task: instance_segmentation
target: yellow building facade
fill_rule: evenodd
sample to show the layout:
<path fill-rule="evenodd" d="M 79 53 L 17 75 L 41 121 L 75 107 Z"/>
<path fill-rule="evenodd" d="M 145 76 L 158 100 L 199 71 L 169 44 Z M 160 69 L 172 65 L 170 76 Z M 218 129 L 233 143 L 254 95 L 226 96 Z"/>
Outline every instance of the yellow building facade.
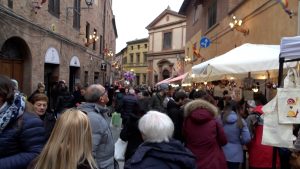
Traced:
<path fill-rule="evenodd" d="M 127 42 L 127 46 L 123 54 L 123 72 L 132 71 L 136 76 L 135 81 L 134 79 L 133 85 L 138 85 L 147 84 L 148 82 L 148 77 L 147 72 L 148 74 L 147 54 L 149 45 L 148 44 L 148 38 L 143 38 L 145 39 L 139 39 L 132 41 Z"/>

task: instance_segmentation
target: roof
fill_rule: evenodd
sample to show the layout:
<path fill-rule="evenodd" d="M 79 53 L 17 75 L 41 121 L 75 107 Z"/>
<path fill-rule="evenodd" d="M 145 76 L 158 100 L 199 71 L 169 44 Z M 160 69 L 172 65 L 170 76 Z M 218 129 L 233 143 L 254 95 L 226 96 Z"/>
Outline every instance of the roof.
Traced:
<path fill-rule="evenodd" d="M 127 45 L 140 43 L 147 42 L 148 42 L 148 38 L 144 38 L 142 39 L 138 39 L 131 41 L 126 42 Z"/>
<path fill-rule="evenodd" d="M 203 1 L 205 0 L 193 0 L 195 1 L 189 0 L 184 0 L 180 8 L 178 13 L 182 15 L 186 15 L 187 9 L 190 3 L 194 2 L 194 4 L 203 4 Z"/>
<path fill-rule="evenodd" d="M 173 11 L 168 8 L 166 9 L 157 17 L 145 28 L 148 30 L 152 28 L 150 27 L 152 27 L 157 23 L 167 14 L 173 15 L 179 17 L 184 18 L 182 19 L 186 19 L 187 18 L 183 15 L 176 13 L 178 12 Z"/>

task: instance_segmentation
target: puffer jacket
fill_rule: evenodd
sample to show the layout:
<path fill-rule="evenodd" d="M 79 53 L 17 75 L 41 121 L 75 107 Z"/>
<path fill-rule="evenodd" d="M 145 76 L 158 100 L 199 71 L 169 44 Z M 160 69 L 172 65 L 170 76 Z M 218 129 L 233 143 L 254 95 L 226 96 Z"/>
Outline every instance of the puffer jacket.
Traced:
<path fill-rule="evenodd" d="M 108 116 L 107 115 L 107 109 L 95 103 L 82 103 L 79 107 L 79 109 L 87 114 L 90 121 L 91 126 L 92 130 L 92 143 L 93 155 L 97 164 L 99 168 L 100 169 L 114 169 L 114 143 L 112 133 L 107 120 Z"/>
<path fill-rule="evenodd" d="M 223 148 L 224 154 L 225 152 L 226 160 L 229 162 L 239 162 L 239 163 L 243 162 L 243 149 L 242 145 L 246 144 L 251 141 L 250 133 L 248 129 L 247 125 L 244 119 L 242 119 L 243 127 L 239 128 L 237 125 L 238 116 L 237 115 L 233 110 L 226 118 L 223 123 L 223 126 L 228 142 Z"/>
<path fill-rule="evenodd" d="M 39 117 L 33 114 L 25 112 L 21 117 L 15 121 L 10 123 L 3 131 L 0 135 L 0 169 L 26 169 L 30 162 L 38 155 L 39 155 L 42 149 L 45 142 L 45 131 L 43 123 Z"/>
<path fill-rule="evenodd" d="M 203 169 L 227 169 L 226 161 L 225 156 L 221 147 L 225 145 L 227 141 L 222 125 L 217 121 L 216 116 L 219 110 L 215 106 L 208 102 L 204 100 L 199 99 L 190 102 L 185 105 L 184 112 L 184 116 L 185 116 L 183 129 L 184 135 L 186 142 L 186 146 L 194 153 L 197 158 L 197 167 Z"/>
<path fill-rule="evenodd" d="M 124 118 L 129 118 L 129 116 L 132 112 L 133 114 L 134 107 L 137 103 L 137 97 L 135 95 L 129 94 L 127 96 L 126 94 L 123 98 L 123 103 L 121 113 L 121 117 Z"/>
<path fill-rule="evenodd" d="M 196 169 L 195 156 L 188 150 L 178 141 L 174 140 L 170 140 L 169 142 L 154 143 L 146 142 L 140 145 L 135 153 L 132 158 L 126 161 L 124 169 Z"/>

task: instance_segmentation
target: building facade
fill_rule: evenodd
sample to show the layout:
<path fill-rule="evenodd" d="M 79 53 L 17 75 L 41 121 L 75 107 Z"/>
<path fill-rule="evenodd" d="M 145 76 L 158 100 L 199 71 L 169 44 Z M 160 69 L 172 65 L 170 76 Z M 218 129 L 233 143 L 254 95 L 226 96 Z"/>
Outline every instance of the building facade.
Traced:
<path fill-rule="evenodd" d="M 161 80 L 166 79 L 172 77 L 178 76 L 184 73 L 184 66 L 183 64 L 186 34 L 186 17 L 175 12 L 167 8 L 145 28 L 149 31 L 149 50 L 147 58 L 149 70 L 148 73 L 149 78 L 148 85 L 152 86 Z"/>
<path fill-rule="evenodd" d="M 127 42 L 127 45 L 124 51 L 123 49 L 123 72 L 127 72 L 130 71 L 134 73 L 135 74 L 135 78 L 133 82 L 132 81 L 132 85 L 138 85 L 147 84 L 148 80 L 148 73 L 147 54 L 149 45 L 148 40 L 148 38 L 142 38 L 144 39 L 139 39 Z"/>
<path fill-rule="evenodd" d="M 296 15 L 289 16 L 278 2 L 273 0 L 206 0 L 184 0 L 184 1 L 179 11 L 179 14 L 185 15 L 187 19 L 187 29 L 185 53 L 186 57 L 191 61 L 185 63 L 185 71 L 189 71 L 193 65 L 194 65 L 225 53 L 232 49 L 245 43 L 262 44 L 272 44 L 279 45 L 282 37 L 295 36 L 297 33 L 298 16 Z M 208 48 L 200 48 L 200 38 L 205 36 L 212 42 Z M 289 2 L 288 9 L 294 12 L 298 10 L 298 0 L 290 0 Z M 241 20 L 240 25 L 234 25 L 234 16 L 236 20 Z M 232 28 L 230 27 L 229 23 L 233 23 Z"/>
<path fill-rule="evenodd" d="M 80 83 L 86 85 L 94 83 L 102 83 L 107 82 L 110 69 L 110 63 L 106 60 L 104 50 L 107 46 L 115 53 L 115 40 L 117 33 L 115 24 L 111 9 L 112 0 L 95 0 L 93 4 L 89 4 L 82 0 L 74 0 L 72 1 L 59 0 L 38 1 L 0 1 L 0 15 L 1 19 L 0 38 L 0 65 L 1 63 L 0 73 L 18 80 L 21 90 L 28 95 L 36 88 L 38 82 L 45 82 L 47 93 L 51 95 L 51 87 L 57 80 L 65 80 L 71 91 L 76 83 Z M 105 21 L 104 17 L 104 13 L 109 13 Z"/>

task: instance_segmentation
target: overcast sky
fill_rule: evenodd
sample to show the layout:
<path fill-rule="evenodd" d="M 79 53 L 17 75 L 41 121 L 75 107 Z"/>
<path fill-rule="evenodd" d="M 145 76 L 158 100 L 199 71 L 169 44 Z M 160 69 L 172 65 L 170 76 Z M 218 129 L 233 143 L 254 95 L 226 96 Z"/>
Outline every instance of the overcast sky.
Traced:
<path fill-rule="evenodd" d="M 166 9 L 169 4 L 171 10 L 178 12 L 182 4 L 183 0 L 113 0 L 113 12 L 115 16 L 118 35 L 116 42 L 116 53 L 117 53 L 126 46 L 126 42 L 137 39 L 146 38 L 148 37 L 148 31 L 144 28 L 147 26 L 160 14 Z"/>

